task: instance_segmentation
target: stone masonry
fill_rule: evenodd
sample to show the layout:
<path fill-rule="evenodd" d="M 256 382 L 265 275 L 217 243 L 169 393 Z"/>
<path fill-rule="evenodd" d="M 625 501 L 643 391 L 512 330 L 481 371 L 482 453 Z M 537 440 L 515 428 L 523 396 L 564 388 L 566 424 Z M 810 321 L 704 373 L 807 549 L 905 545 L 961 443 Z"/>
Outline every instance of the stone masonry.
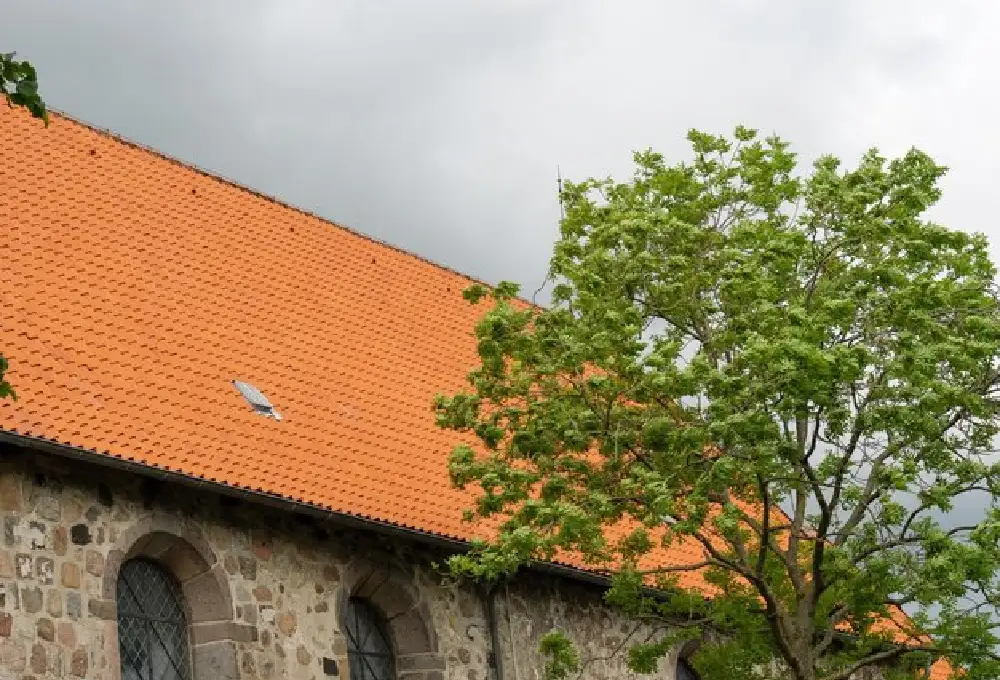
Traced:
<path fill-rule="evenodd" d="M 348 680 L 347 648 L 338 617 L 349 595 L 368 598 L 388 620 L 400 680 L 491 680 L 493 674 L 483 592 L 471 584 L 454 584 L 434 566 L 446 556 L 415 543 L 407 543 L 219 495 L 208 487 L 200 491 L 99 466 L 9 447 L 0 449 L 0 510 L 3 520 L 3 541 L 0 550 L 0 680 L 53 678 L 113 680 L 120 678 L 115 594 L 119 566 L 130 557 L 144 557 L 160 563 L 181 585 L 186 608 L 194 680 L 258 679 Z M 602 602 L 600 590 L 574 581 L 525 572 L 500 590 L 496 605 L 504 680 L 537 680 L 543 667 L 537 651 L 539 637 L 555 627 L 566 631 L 577 641 L 588 663 L 583 678 L 628 678 L 619 646 L 630 631 L 627 622 Z M 672 664 L 667 662 L 658 677 L 672 679 Z"/>

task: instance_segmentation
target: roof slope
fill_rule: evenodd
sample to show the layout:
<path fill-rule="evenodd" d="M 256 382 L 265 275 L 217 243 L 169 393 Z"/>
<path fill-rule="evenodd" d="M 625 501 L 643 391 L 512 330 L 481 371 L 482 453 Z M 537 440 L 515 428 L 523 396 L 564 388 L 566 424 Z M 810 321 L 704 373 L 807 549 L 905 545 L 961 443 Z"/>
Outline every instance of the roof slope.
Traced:
<path fill-rule="evenodd" d="M 18 110 L 0 106 L 0 307 L 0 350 L 10 361 L 9 378 L 20 399 L 0 401 L 0 430 L 52 440 L 92 452 L 448 538 L 471 540 L 474 527 L 462 521 L 462 510 L 471 504 L 471 494 L 451 488 L 445 463 L 458 435 L 437 429 L 431 404 L 436 393 L 462 390 L 468 370 L 478 362 L 473 330 L 484 309 L 471 306 L 460 295 L 472 279 L 58 114 L 47 129 Z M 281 422 L 256 414 L 231 383 L 243 379 L 262 390 L 282 416 Z M 663 561 L 699 560 L 699 551 L 678 548 Z"/>
<path fill-rule="evenodd" d="M 470 334 L 479 312 L 460 297 L 470 279 L 65 118 L 54 116 L 50 127 L 0 106 L 0 232 L 0 349 L 12 363 L 9 378 L 21 399 L 0 403 L 0 427 L 202 477 L 452 537 L 467 537 L 460 511 L 468 497 L 449 487 L 444 461 L 454 439 L 435 428 L 430 402 L 435 392 L 458 389 L 477 355 Z M 285 419 L 280 422 L 255 414 L 230 381 L 245 380 L 260 388 Z"/>

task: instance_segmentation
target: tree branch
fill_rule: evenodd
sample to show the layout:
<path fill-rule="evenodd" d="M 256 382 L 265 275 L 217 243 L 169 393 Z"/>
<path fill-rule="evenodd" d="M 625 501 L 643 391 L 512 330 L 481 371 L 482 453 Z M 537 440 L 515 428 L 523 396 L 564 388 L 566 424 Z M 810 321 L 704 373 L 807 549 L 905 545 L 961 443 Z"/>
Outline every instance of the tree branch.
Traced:
<path fill-rule="evenodd" d="M 758 488 L 758 492 L 761 498 L 763 513 L 763 518 L 761 530 L 761 540 L 759 541 L 757 559 L 755 570 L 756 574 L 762 578 L 766 561 L 766 555 L 770 538 L 770 511 L 771 513 L 769 490 L 768 484 L 763 475 L 758 472 L 756 475 Z"/>
<path fill-rule="evenodd" d="M 789 623 L 777 597 L 767 582 L 758 576 L 751 570 L 729 560 L 716 549 L 709 538 L 695 531 L 691 536 L 700 543 L 709 555 L 749 581 L 753 584 L 764 601 L 765 605 L 764 616 L 773 635 L 775 643 L 782 653 L 784 657 L 792 666 L 798 677 L 809 677 L 809 672 L 802 665 L 796 654 L 790 640 L 794 637 L 788 629 Z"/>

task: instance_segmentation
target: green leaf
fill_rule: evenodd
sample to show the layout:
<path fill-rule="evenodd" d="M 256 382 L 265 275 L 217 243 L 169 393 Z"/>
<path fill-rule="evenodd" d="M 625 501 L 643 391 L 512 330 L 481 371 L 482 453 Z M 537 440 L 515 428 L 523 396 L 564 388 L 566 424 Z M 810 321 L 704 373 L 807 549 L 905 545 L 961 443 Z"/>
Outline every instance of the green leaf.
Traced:
<path fill-rule="evenodd" d="M 35 68 L 28 61 L 17 61 L 15 52 L 0 54 L 0 91 L 4 96 L 8 105 L 24 107 L 32 116 L 43 120 L 47 127 L 49 121 L 48 113 L 44 102 L 38 92 L 38 80 Z"/>

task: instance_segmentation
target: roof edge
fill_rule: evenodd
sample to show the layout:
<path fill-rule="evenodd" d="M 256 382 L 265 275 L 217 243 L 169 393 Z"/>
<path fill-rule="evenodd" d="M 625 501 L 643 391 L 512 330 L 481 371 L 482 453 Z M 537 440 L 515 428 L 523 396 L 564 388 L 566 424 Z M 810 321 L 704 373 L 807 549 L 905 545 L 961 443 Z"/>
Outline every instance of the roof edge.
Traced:
<path fill-rule="evenodd" d="M 59 109 L 48 108 L 50 114 L 128 147 L 139 150 L 210 179 L 304 216 L 315 219 L 329 226 L 423 263 L 465 279 L 471 284 L 478 284 L 494 290 L 497 284 L 493 284 L 376 237 L 345 225 L 245 184 L 126 137 L 110 129 L 98 126 Z M 524 303 L 534 307 L 541 307 L 538 303 L 520 296 L 516 296 Z"/>
<path fill-rule="evenodd" d="M 469 552 L 472 546 L 468 541 L 400 525 L 390 522 L 339 511 L 273 494 L 211 480 L 181 472 L 126 459 L 108 452 L 104 453 L 37 436 L 0 429 L 0 442 L 64 458 L 105 467 L 236 499 L 262 506 L 328 521 L 347 528 L 371 531 L 387 537 L 406 540 L 458 554 Z M 610 579 L 598 573 L 552 562 L 532 562 L 525 566 L 529 570 L 554 576 L 605 587 L 610 586 Z"/>

